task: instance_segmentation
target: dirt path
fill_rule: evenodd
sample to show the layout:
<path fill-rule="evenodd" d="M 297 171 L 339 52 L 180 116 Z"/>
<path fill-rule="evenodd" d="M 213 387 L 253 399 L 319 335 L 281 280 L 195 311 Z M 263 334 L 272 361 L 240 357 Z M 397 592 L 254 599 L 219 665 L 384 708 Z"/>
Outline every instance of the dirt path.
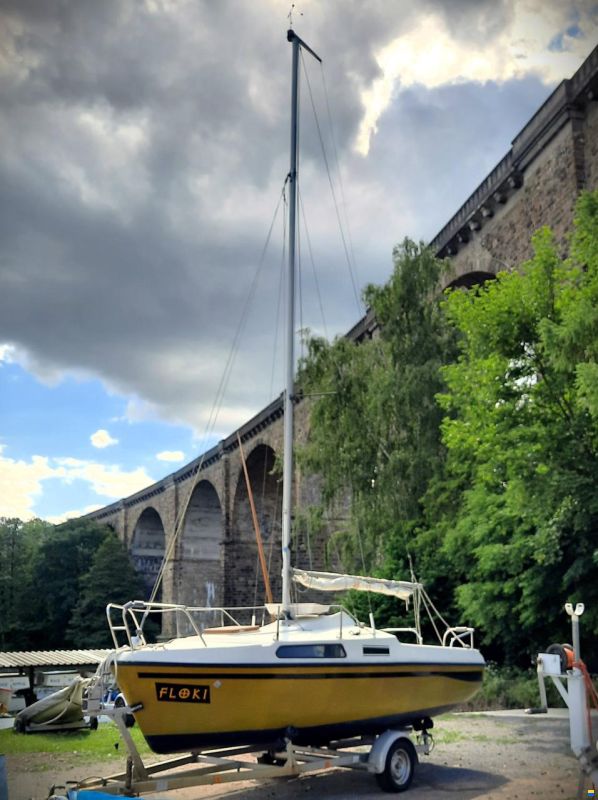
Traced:
<path fill-rule="evenodd" d="M 410 800 L 429 798 L 436 800 L 521 800 L 534 797 L 546 800 L 575 800 L 578 782 L 578 767 L 569 750 L 567 718 L 508 716 L 503 714 L 499 716 L 475 715 L 457 715 L 439 720 L 436 730 L 436 747 L 429 757 L 422 756 L 413 783 L 406 796 Z M 260 800 L 288 800 L 302 796 L 332 800 L 372 800 L 386 796 L 378 788 L 373 776 L 364 772 L 329 771 L 293 779 L 277 779 L 259 784 L 250 780 L 242 783 L 181 790 L 166 795 L 173 800 L 187 800 L 209 798 Z M 123 770 L 123 758 L 91 763 L 76 754 L 69 756 L 35 755 L 7 756 L 9 800 L 45 800 L 52 784 L 63 784 L 67 780 L 80 780 L 91 775 L 105 775 Z"/>

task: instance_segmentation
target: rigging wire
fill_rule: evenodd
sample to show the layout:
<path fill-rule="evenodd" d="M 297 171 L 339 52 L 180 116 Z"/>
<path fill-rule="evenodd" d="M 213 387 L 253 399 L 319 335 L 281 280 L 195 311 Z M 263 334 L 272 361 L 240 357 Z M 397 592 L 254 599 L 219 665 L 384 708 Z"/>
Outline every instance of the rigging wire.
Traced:
<path fill-rule="evenodd" d="M 309 95 L 323 158 L 329 183 L 342 242 L 346 260 L 358 313 L 363 314 L 364 308 L 357 287 L 356 279 L 352 265 L 347 242 L 344 231 L 333 181 L 331 173 L 318 115 L 313 96 L 311 85 L 303 57 L 301 57 L 303 70 L 308 88 Z"/>
<path fill-rule="evenodd" d="M 276 312 L 274 330 L 274 338 L 272 354 L 272 359 L 268 400 L 272 397 L 274 389 L 275 369 L 278 348 L 280 329 L 281 313 L 284 285 L 285 266 L 287 258 L 287 221 L 288 213 L 287 209 L 288 205 L 285 192 L 286 182 L 284 183 L 282 200 L 284 212 L 283 215 L 283 236 L 280 265 Z"/>
<path fill-rule="evenodd" d="M 346 203 L 335 138 L 332 124 L 329 98 L 322 63 L 321 71 L 331 136 L 333 145 L 334 160 L 339 178 L 340 190 L 345 219 L 344 225 L 334 185 L 319 118 L 305 62 L 302 57 L 302 66 L 309 93 L 311 106 L 333 201 L 344 252 L 358 313 L 363 314 L 365 309 L 357 288 L 355 258 L 346 211 Z M 300 195 L 300 206 L 307 237 L 308 247 L 312 261 L 312 265 L 317 294 L 323 321 L 326 338 L 328 337 L 321 296 L 312 251 L 302 198 Z M 367 573 L 361 531 L 358 527 L 357 536 L 363 571 Z M 339 375 L 341 370 L 338 362 L 333 353 L 333 362 Z M 371 614 L 372 608 L 371 599 L 368 595 L 368 603 Z M 348 230 L 345 237 L 345 226 Z"/>
<path fill-rule="evenodd" d="M 250 505 L 256 540 L 260 566 L 261 570 L 267 602 L 272 604 L 273 600 L 268 569 L 266 563 L 263 546 L 263 540 L 261 532 L 261 526 L 259 521 L 249 473 L 244 453 L 240 434 L 237 431 L 237 437 L 242 466 L 246 484 L 248 499 Z"/>
<path fill-rule="evenodd" d="M 413 593 L 413 609 L 416 630 L 421 639 L 421 592 L 423 589 L 423 585 Z M 407 553 L 410 571 L 410 579 L 412 583 L 417 584 L 418 582 L 415 573 L 411 554 L 408 550 Z"/>
<path fill-rule="evenodd" d="M 344 225 L 342 218 L 332 176 L 319 118 L 305 61 L 301 53 L 302 69 L 307 85 L 323 160 L 325 166 L 348 270 L 358 313 L 363 314 L 365 310 L 357 288 L 354 251 L 347 221 L 346 204 L 333 128 L 330 119 L 331 115 L 329 102 L 322 64 L 321 68 L 328 115 L 333 147 L 336 170 L 338 174 L 345 219 Z M 326 339 L 329 338 L 322 298 L 313 253 L 307 220 L 302 196 L 298 189 L 299 204 L 313 273 L 316 292 Z M 362 563 L 365 572 L 365 560 L 360 530 L 357 534 Z M 312 562 L 311 543 L 309 539 L 309 531 L 307 531 L 309 556 L 310 566 Z M 336 370 L 340 373 L 340 367 L 333 355 Z M 371 613 L 371 599 L 368 595 L 368 604 Z M 306 343 L 302 337 L 302 347 Z M 348 230 L 345 238 L 345 226 Z"/>
<path fill-rule="evenodd" d="M 433 627 L 438 639 L 441 644 L 442 642 L 442 637 L 439 631 L 435 621 L 434 616 L 430 608 L 428 603 L 429 599 L 422 586 L 421 593 L 421 599 L 427 614 Z"/>
<path fill-rule="evenodd" d="M 355 255 L 347 211 L 347 204 L 344 189 L 344 184 L 338 156 L 338 150 L 334 130 L 333 119 L 331 111 L 327 86 L 325 78 L 325 74 L 322 63 L 320 63 L 320 69 L 326 104 L 328 123 L 332 145 L 342 204 L 341 205 L 344 215 L 350 254 L 354 272 L 358 280 L 358 274 L 357 263 Z"/>
<path fill-rule="evenodd" d="M 270 532 L 270 536 L 268 558 L 268 569 L 271 573 L 274 546 L 280 538 L 279 534 L 281 530 L 281 524 L 278 519 L 278 511 L 282 509 L 281 503 L 279 503 L 280 491 L 280 481 L 276 480 L 276 491 L 274 503 L 274 510 Z"/>
<path fill-rule="evenodd" d="M 308 252 L 309 254 L 319 307 L 324 331 L 326 339 L 329 339 L 323 303 L 313 253 L 307 220 L 303 203 L 302 195 L 299 193 L 299 204 L 305 232 Z"/>
<path fill-rule="evenodd" d="M 366 567 L 365 558 L 362 539 L 360 526 L 358 524 L 357 531 L 357 539 L 359 546 L 360 553 L 362 565 L 363 574 L 367 574 L 368 571 Z M 373 610 L 371 598 L 370 593 L 366 592 L 369 614 L 371 620 L 373 617 Z"/>
<path fill-rule="evenodd" d="M 450 624 L 442 615 L 438 610 L 427 593 L 422 585 L 421 591 L 424 602 L 428 601 L 427 602 L 433 611 L 446 628 L 450 628 Z"/>
<path fill-rule="evenodd" d="M 302 253 L 301 226 L 297 224 L 297 232 L 296 236 L 297 244 L 297 282 L 299 301 L 299 346 L 300 358 L 304 359 L 304 351 L 305 341 L 303 319 L 303 292 Z M 297 197 L 299 197 L 299 184 L 297 181 Z"/>
<path fill-rule="evenodd" d="M 203 442 L 205 443 L 213 432 L 216 425 L 239 346 L 241 338 L 257 288 L 272 234 L 284 196 L 286 184 L 289 179 L 288 175 L 284 182 L 251 284 L 244 303 L 241 314 L 230 349 L 204 431 Z M 187 513 L 193 493 L 198 483 L 205 456 L 205 451 L 194 469 L 194 476 L 189 486 L 189 490 L 176 518 L 174 532 L 167 547 L 149 599 L 150 603 L 154 602 L 162 582 L 166 567 L 172 558 L 179 537 L 187 517 Z"/>

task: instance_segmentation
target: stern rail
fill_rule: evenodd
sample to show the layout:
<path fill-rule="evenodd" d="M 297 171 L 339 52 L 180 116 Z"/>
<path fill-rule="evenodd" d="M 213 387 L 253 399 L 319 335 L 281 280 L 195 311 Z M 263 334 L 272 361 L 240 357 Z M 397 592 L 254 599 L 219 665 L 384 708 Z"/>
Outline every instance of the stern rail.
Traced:
<path fill-rule="evenodd" d="M 473 637 L 475 629 L 471 627 L 464 626 L 448 627 L 443 636 L 442 646 L 447 647 L 452 647 L 456 644 L 460 645 L 461 647 L 473 649 L 474 645 Z"/>

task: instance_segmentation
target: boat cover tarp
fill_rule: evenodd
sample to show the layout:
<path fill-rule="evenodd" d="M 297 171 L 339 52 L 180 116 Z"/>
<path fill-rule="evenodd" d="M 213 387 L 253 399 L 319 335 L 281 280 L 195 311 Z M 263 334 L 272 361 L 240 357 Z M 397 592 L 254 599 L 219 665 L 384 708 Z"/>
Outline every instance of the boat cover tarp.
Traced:
<path fill-rule="evenodd" d="M 89 679 L 83 679 L 78 675 L 69 685 L 25 708 L 15 716 L 15 730 L 31 730 L 31 725 L 36 729 L 41 729 L 43 725 L 54 726 L 63 725 L 67 727 L 80 724 L 84 721 L 82 706 L 83 691 L 89 683 Z"/>
<path fill-rule="evenodd" d="M 309 588 L 324 591 L 344 591 L 352 589 L 377 593 L 396 597 L 406 601 L 412 596 L 417 589 L 421 588 L 421 584 L 417 583 L 362 576 L 302 570 L 294 568 L 293 573 L 293 580 Z"/>

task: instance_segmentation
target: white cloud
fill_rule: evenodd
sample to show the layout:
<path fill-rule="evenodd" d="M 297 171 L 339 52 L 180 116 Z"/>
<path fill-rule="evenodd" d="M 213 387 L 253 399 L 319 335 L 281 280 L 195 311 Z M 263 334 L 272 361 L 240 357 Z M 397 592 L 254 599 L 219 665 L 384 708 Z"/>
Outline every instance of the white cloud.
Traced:
<path fill-rule="evenodd" d="M 68 458 L 58 458 L 54 461 L 65 468 L 64 481 L 68 484 L 76 480 L 82 480 L 88 482 L 96 494 L 113 499 L 118 499 L 134 493 L 144 488 L 154 481 L 141 466 L 131 471 L 122 470 L 118 465 L 108 465 Z"/>
<path fill-rule="evenodd" d="M 78 510 L 67 511 L 60 515 L 48 516 L 45 517 L 45 521 L 55 525 L 62 523 L 70 519 L 75 519 L 99 509 L 102 508 L 102 504 L 93 504 Z"/>
<path fill-rule="evenodd" d="M 179 450 L 175 451 L 167 451 L 162 451 L 156 454 L 155 458 L 161 461 L 172 462 L 180 462 L 184 460 L 185 456 L 184 452 Z"/>
<path fill-rule="evenodd" d="M 42 481 L 52 478 L 61 478 L 67 473 L 64 467 L 53 467 L 47 457 L 34 455 L 30 462 L 18 461 L 2 456 L 4 446 L 0 446 L 0 484 L 3 488 L 2 497 L 0 501 L 0 516 L 9 517 L 17 517 L 24 520 L 31 519 L 36 516 L 33 507 L 36 500 L 42 492 Z"/>
<path fill-rule="evenodd" d="M 493 38 L 476 45 L 475 41 L 459 40 L 452 36 L 444 20 L 438 14 L 419 17 L 413 27 L 381 49 L 377 55 L 377 61 L 382 73 L 361 96 L 365 109 L 354 149 L 363 155 L 368 155 L 372 135 L 376 133 L 378 120 L 391 103 L 397 91 L 417 84 L 429 89 L 472 81 L 478 82 L 495 81 L 499 83 L 533 74 L 538 75 L 545 83 L 550 84 L 575 71 L 587 54 L 588 45 L 584 37 L 567 36 L 565 32 L 569 23 L 567 5 L 544 7 L 543 0 L 529 0 L 514 4 L 510 24 Z M 559 51 L 549 50 L 548 46 L 555 35 L 555 31 L 563 31 L 563 46 Z"/>
<path fill-rule="evenodd" d="M 150 421 L 160 418 L 159 410 L 156 405 L 137 396 L 133 396 L 128 400 L 125 411 L 124 417 L 126 421 L 132 423 Z"/>
<path fill-rule="evenodd" d="M 35 506 L 43 492 L 43 482 L 56 479 L 67 485 L 78 479 L 86 482 L 96 494 L 111 501 L 127 496 L 140 490 L 154 482 L 153 478 L 147 474 L 142 467 L 127 471 L 116 465 L 105 465 L 68 457 L 57 458 L 35 455 L 28 461 L 18 461 L 2 455 L 5 446 L 0 446 L 0 484 L 3 488 L 0 504 L 0 517 L 17 517 L 23 520 L 33 519 L 37 515 Z M 82 511 L 72 511 L 55 518 L 47 518 L 51 521 L 62 521 L 66 518 L 77 517 L 101 506 L 88 507 Z"/>
<path fill-rule="evenodd" d="M 99 429 L 89 437 L 93 446 L 100 449 L 106 448 L 106 447 L 118 444 L 118 439 L 112 437 L 106 429 Z"/>
<path fill-rule="evenodd" d="M 14 360 L 14 353 L 15 349 L 12 345 L 8 344 L 0 344 L 0 364 L 4 363 L 11 364 Z"/>

